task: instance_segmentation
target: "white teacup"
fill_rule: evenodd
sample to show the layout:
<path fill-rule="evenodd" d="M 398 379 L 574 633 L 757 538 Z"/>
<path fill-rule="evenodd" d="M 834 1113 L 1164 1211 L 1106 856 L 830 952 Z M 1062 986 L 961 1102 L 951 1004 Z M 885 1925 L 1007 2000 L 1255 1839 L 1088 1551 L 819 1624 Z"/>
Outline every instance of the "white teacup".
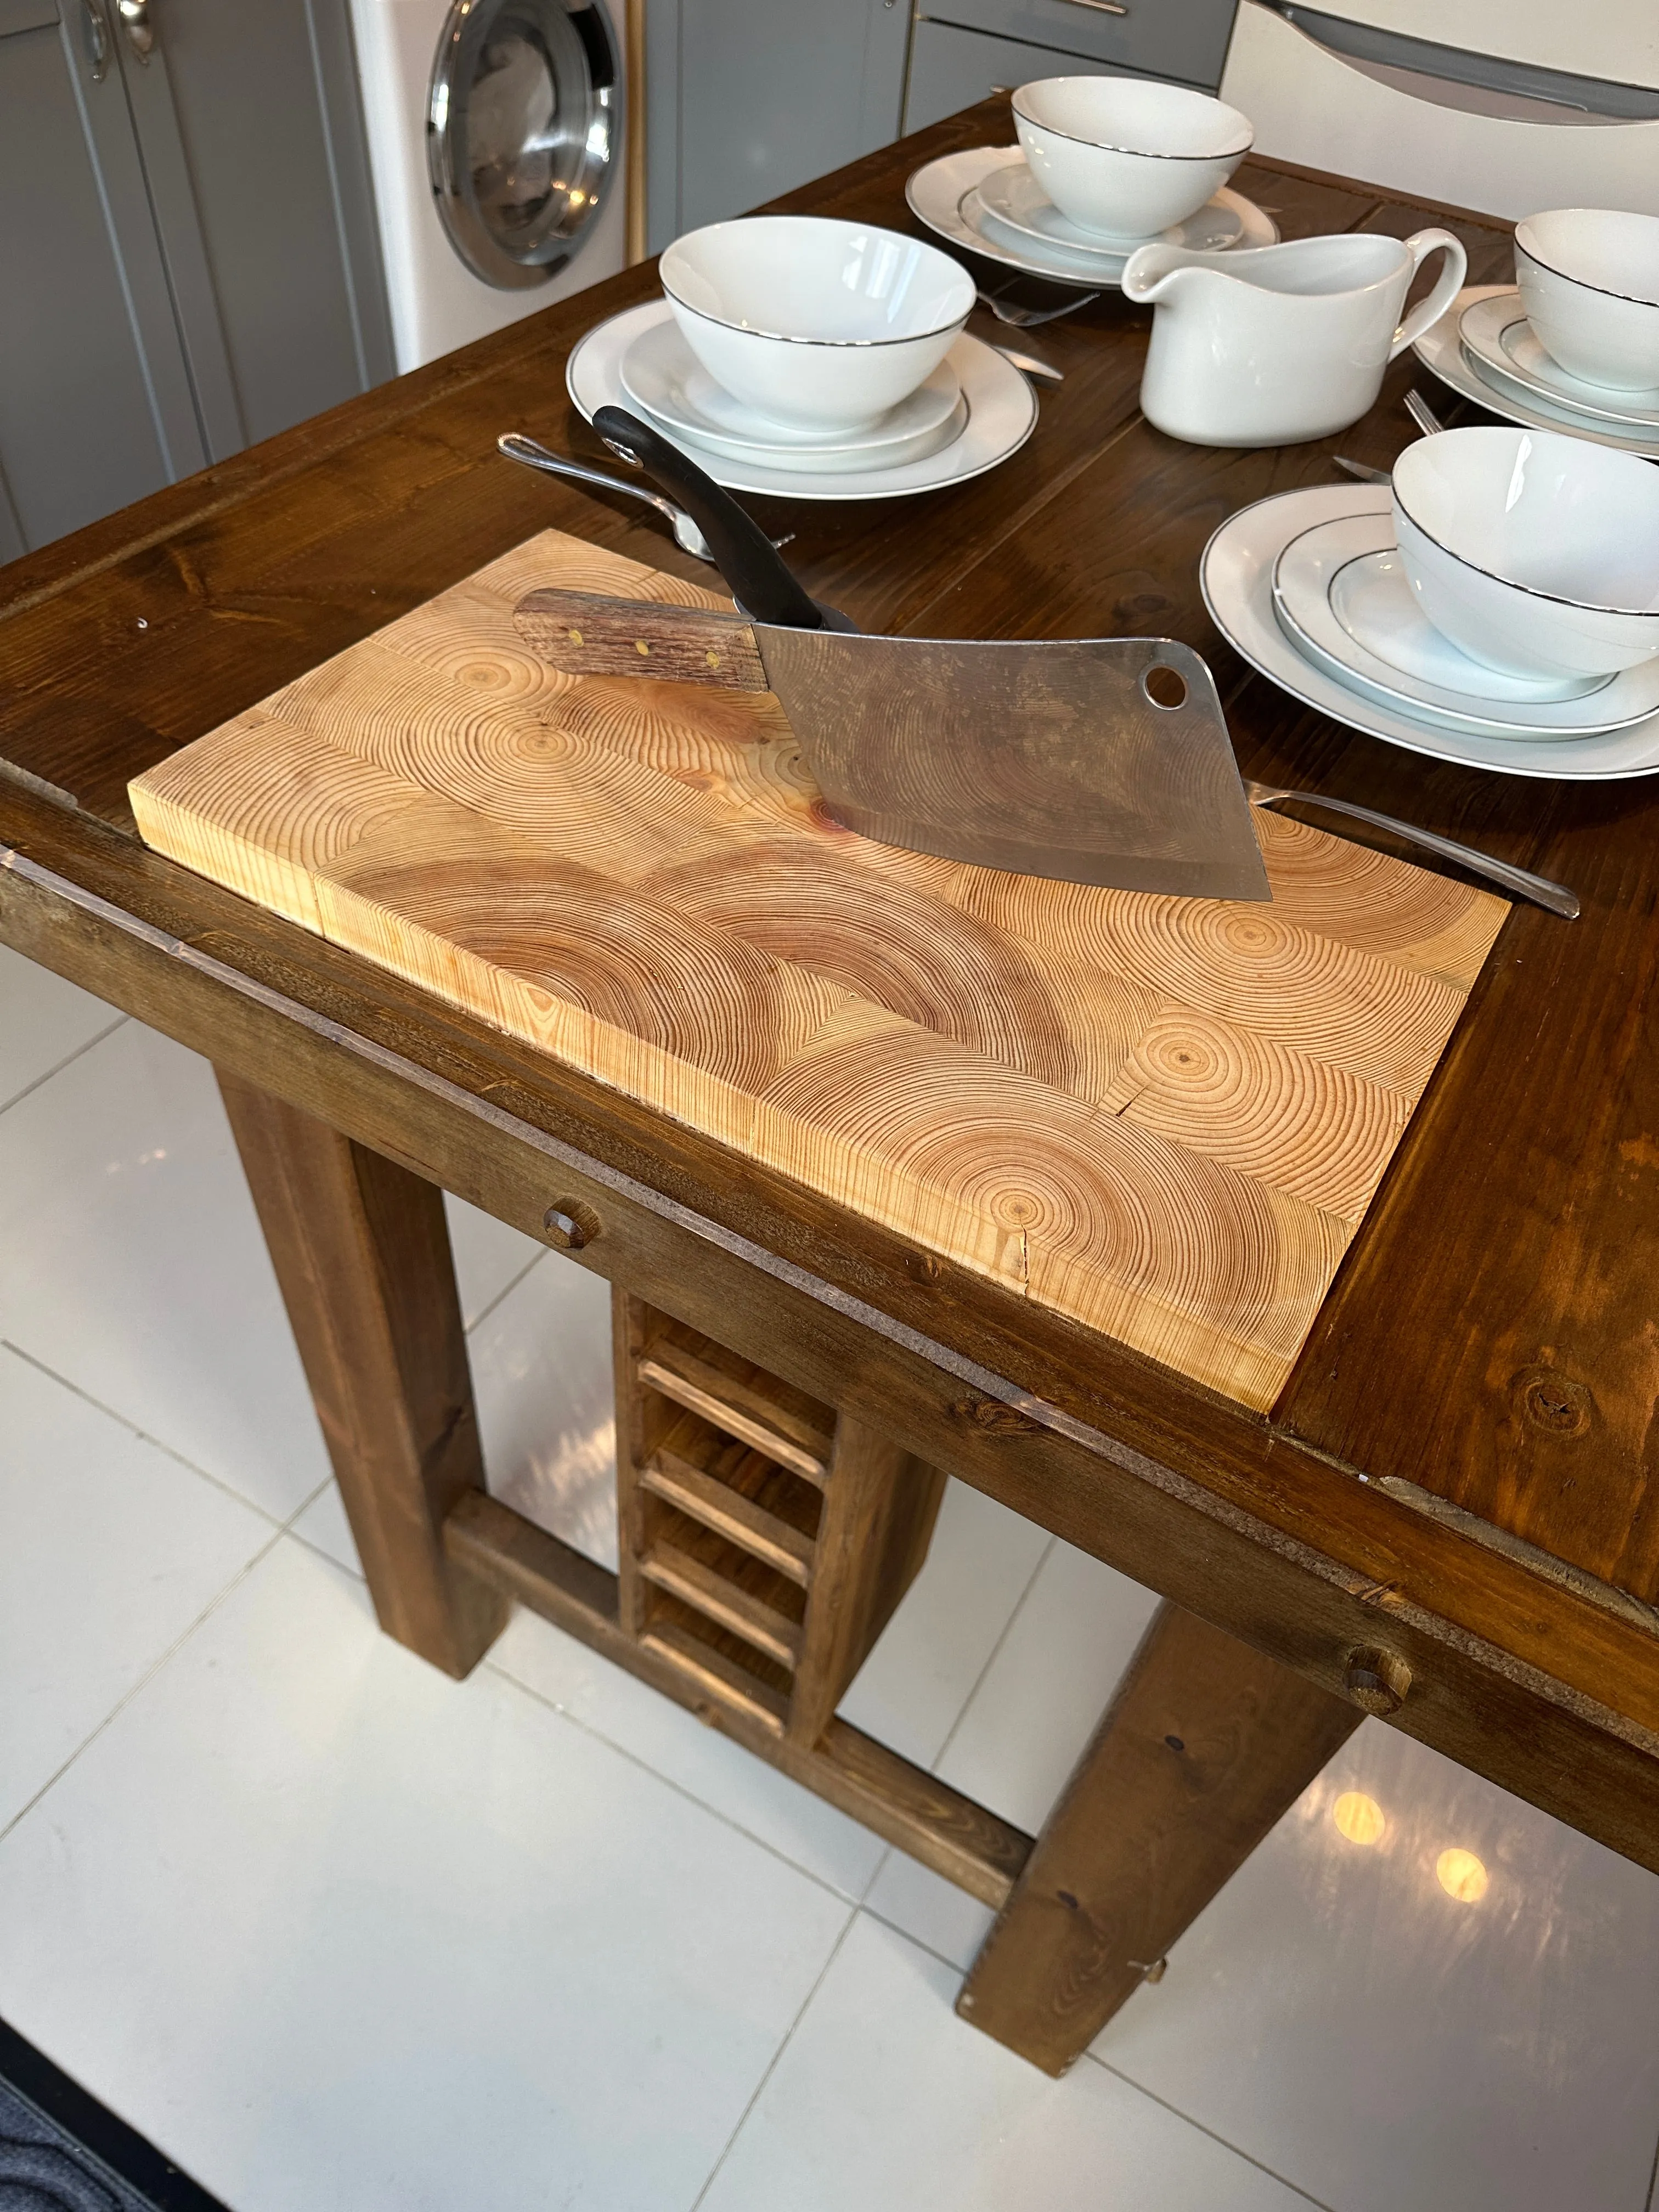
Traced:
<path fill-rule="evenodd" d="M 1659 387 L 1659 216 L 1619 211 L 1576 209 L 1547 211 L 1530 217 L 1516 229 L 1516 282 L 1528 322 L 1543 346 L 1571 375 L 1613 390 L 1636 391 Z"/>
<path fill-rule="evenodd" d="M 1037 81 L 1016 89 L 1012 101 L 1017 132 L 1032 175 L 1061 213 L 1085 230 L 1121 243 L 1147 239 L 1194 214 L 1227 181 L 1253 143 L 1253 126 L 1241 112 L 1209 95 L 1163 82 L 1089 75 Z"/>
<path fill-rule="evenodd" d="M 1394 517 L 1398 546 L 1411 589 L 1431 623 L 1470 657 L 1509 676 L 1547 681 L 1608 675 L 1659 657 L 1659 469 L 1639 458 L 1574 437 L 1510 427 L 1468 427 L 1421 440 L 1404 448 L 1393 470 Z"/>
<path fill-rule="evenodd" d="M 1378 234 L 1344 234 L 1223 253 L 1154 244 L 1130 256 L 1120 279 L 1126 298 L 1156 304 L 1140 397 L 1143 412 L 1158 428 L 1189 442 L 1224 447 L 1254 447 L 1297 442 L 1330 434 L 1358 419 L 1376 402 L 1386 366 L 1443 313 L 1463 283 L 1467 264 L 1463 246 L 1448 231 L 1433 228 L 1402 241 Z M 1416 269 L 1436 251 L 1445 253 L 1445 266 L 1433 291 L 1401 322 L 1401 310 Z"/>
<path fill-rule="evenodd" d="M 731 221 L 685 234 L 662 254 L 659 275 L 677 323 L 691 350 L 720 385 L 760 415 L 791 427 L 837 432 L 865 428 L 914 392 L 942 361 L 975 303 L 974 281 L 961 265 L 933 246 L 875 226 L 813 217 L 763 216 Z"/>

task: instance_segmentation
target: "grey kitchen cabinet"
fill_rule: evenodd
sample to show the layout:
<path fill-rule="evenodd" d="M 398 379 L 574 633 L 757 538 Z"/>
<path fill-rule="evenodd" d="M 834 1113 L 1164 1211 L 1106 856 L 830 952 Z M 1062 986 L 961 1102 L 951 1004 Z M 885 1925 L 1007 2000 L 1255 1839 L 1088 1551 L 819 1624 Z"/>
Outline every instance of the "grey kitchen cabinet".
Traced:
<path fill-rule="evenodd" d="M 1120 70 L 1212 90 L 1219 84 L 1236 13 L 1237 0 L 919 0 L 918 20 L 1018 41 L 1028 46 L 1054 50 L 1060 60 L 1040 71 L 1045 75 L 1069 74 L 1069 61 L 1075 57 L 1101 62 Z"/>
<path fill-rule="evenodd" d="M 653 252 L 682 232 L 738 215 L 895 138 L 900 133 L 910 0 L 647 0 L 646 66 L 648 140 L 648 236 Z"/>
<path fill-rule="evenodd" d="M 987 97 L 994 89 L 1010 88 L 1042 77 L 1073 74 L 1133 74 L 1111 64 L 918 18 L 915 28 L 904 118 L 906 131 L 920 130 Z M 1012 143 L 1013 125 L 1009 118 L 1006 136 Z"/>
<path fill-rule="evenodd" d="M 344 0 L 0 0 L 0 277 L 8 307 L 0 322 L 0 556 L 13 557 L 391 375 L 393 364 Z"/>
<path fill-rule="evenodd" d="M 108 24 L 82 0 L 0 0 L 0 295 L 7 304 L 0 320 L 0 552 L 10 558 L 202 465 L 207 457 L 173 316 L 165 262 L 148 206 L 143 167 L 113 56 Z"/>

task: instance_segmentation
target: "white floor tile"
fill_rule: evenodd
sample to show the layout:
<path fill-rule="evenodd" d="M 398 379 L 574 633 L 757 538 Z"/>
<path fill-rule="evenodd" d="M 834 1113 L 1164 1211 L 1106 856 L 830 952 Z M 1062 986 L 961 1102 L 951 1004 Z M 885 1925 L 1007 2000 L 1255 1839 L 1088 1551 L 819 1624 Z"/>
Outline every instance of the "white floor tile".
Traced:
<path fill-rule="evenodd" d="M 847 1922 L 845 1904 L 488 1668 L 456 1686 L 375 1633 L 362 1585 L 285 1538 L 0 1844 L 0 2003 L 9 2020 L 241 2212 L 539 2212 L 554 2204 L 657 2212 L 690 2205 Z"/>
<path fill-rule="evenodd" d="M 885 1848 L 872 1832 L 701 1723 L 696 1717 L 534 1615 L 520 1612 L 491 1651 L 490 1661 L 509 1674 L 852 1900 L 862 1896 Z"/>
<path fill-rule="evenodd" d="M 548 1254 L 498 1304 L 471 1336 L 470 1349 L 489 1487 L 502 1501 L 613 1571 L 617 1560 L 615 1500 L 615 1433 L 609 1284 L 557 1254 Z"/>
<path fill-rule="evenodd" d="M 972 1962 L 994 1917 L 991 1910 L 969 1893 L 897 1850 L 890 1851 L 866 1895 L 866 1907 L 965 1972 Z"/>
<path fill-rule="evenodd" d="M 292 1533 L 355 1575 L 361 1574 L 361 1565 L 337 1483 L 331 1480 L 291 1524 Z"/>
<path fill-rule="evenodd" d="M 1056 1542 L 1046 1559 L 937 1767 L 943 1779 L 1033 1833 L 1040 1828 L 1119 1681 L 1159 1601 L 1154 1594 L 1066 1544 Z"/>
<path fill-rule="evenodd" d="M 451 1194 L 445 1193 L 445 1204 L 465 1326 L 469 1328 L 531 1266 L 550 1256 L 547 1247 Z"/>
<path fill-rule="evenodd" d="M 208 1063 L 137 1024 L 129 1021 L 0 1115 L 0 1334 L 271 1514 L 285 1519 L 328 1474 L 326 1458 L 278 1291 Z"/>
<path fill-rule="evenodd" d="M 122 1018 L 118 1009 L 82 990 L 6 945 L 0 945 L 0 1109 Z"/>
<path fill-rule="evenodd" d="M 274 1533 L 271 1522 L 4 1348 L 0 1348 L 0 1829 L 13 1819 Z"/>
<path fill-rule="evenodd" d="M 931 1766 L 949 1735 L 1049 1541 L 1043 1530 L 954 1480 L 947 1486 L 927 1564 L 896 1611 L 839 1709 L 842 1717 L 912 1760 Z"/>
<path fill-rule="evenodd" d="M 1108 2061 L 1344 2212 L 1643 2212 L 1659 2126 L 1659 1880 L 1379 1723 L 1368 1722 L 1173 1951 L 1164 1983 L 1137 1993 L 1096 2045 Z M 1455 1902 L 1436 1878 L 1439 1855 L 1451 1848 L 1473 1852 L 1490 1877 L 1480 1902 Z M 1371 1797 L 1389 1824 L 1376 1844 L 1346 1842 L 1332 1815 L 1344 1793 Z"/>
<path fill-rule="evenodd" d="M 1103 2069 L 1085 2062 L 1057 2083 L 954 2017 L 955 1975 L 905 1939 L 861 1915 L 845 1940 L 702 2204 L 708 2212 L 1307 2212 L 1307 2200 Z"/>

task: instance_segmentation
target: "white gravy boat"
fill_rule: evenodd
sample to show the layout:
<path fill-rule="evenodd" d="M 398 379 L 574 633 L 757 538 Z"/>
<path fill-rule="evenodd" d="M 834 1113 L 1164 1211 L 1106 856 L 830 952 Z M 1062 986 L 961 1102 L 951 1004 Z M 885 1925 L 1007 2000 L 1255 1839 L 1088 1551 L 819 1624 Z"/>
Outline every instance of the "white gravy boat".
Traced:
<path fill-rule="evenodd" d="M 1243 251 L 1202 252 L 1156 242 L 1131 254 L 1120 281 L 1127 298 L 1155 305 L 1154 323 L 1140 393 L 1142 410 L 1155 427 L 1186 441 L 1223 447 L 1271 446 L 1317 439 L 1355 422 L 1376 402 L 1386 366 L 1444 312 L 1463 284 L 1468 261 L 1462 244 L 1445 229 L 1429 228 L 1404 240 L 1364 233 L 1317 237 Z M 1426 258 L 1438 250 L 1447 257 L 1438 283 L 1402 322 L 1398 319 L 1413 275 Z"/>

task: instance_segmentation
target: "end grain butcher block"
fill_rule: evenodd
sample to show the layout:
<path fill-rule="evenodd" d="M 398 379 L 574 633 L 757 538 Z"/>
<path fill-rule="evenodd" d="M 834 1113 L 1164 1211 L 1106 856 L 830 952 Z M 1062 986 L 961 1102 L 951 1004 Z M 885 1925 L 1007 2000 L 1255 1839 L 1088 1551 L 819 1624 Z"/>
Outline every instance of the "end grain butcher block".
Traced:
<path fill-rule="evenodd" d="M 131 793 L 144 837 L 178 860 L 823 1194 L 1259 1409 L 1272 1404 L 1508 909 L 1501 900 L 1283 818 L 1259 816 L 1273 904 L 1188 901 L 1017 877 L 871 844 L 827 819 L 775 699 L 674 684 L 568 677 L 538 664 L 513 627 L 516 600 L 543 585 L 721 605 L 696 587 L 549 532 L 311 672 L 143 775 Z"/>

